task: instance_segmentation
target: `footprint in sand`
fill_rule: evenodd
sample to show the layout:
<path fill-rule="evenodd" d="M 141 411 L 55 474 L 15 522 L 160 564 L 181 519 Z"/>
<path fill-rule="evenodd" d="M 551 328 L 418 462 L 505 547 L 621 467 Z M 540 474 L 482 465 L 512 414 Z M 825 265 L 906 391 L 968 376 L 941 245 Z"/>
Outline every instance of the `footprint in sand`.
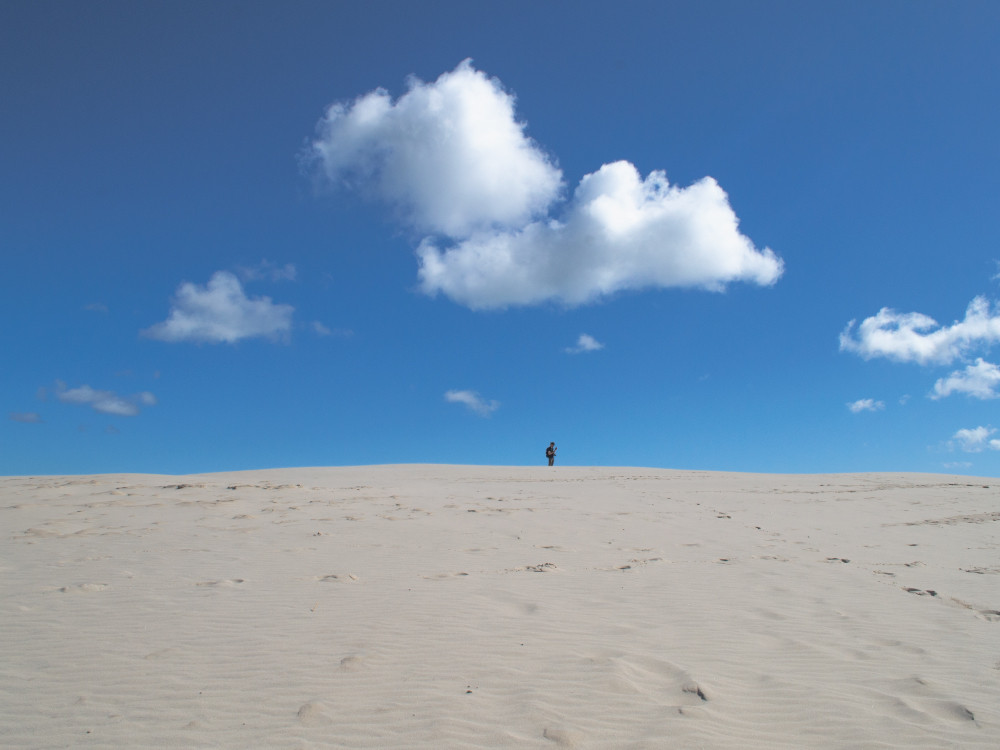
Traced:
<path fill-rule="evenodd" d="M 92 593 L 105 590 L 111 587 L 109 584 L 101 583 L 86 583 L 67 586 L 59 587 L 58 591 L 62 593 Z"/>
<path fill-rule="evenodd" d="M 197 582 L 196 585 L 202 587 L 213 587 L 217 586 L 222 587 L 232 587 L 244 583 L 246 579 L 225 579 L 223 580 L 207 581 Z"/>
<path fill-rule="evenodd" d="M 898 691 L 898 706 L 915 718 L 930 716 L 958 722 L 975 721 L 975 715 L 963 704 L 943 694 L 931 684 L 920 677 L 915 676 L 904 680 L 897 681 Z"/>
<path fill-rule="evenodd" d="M 315 580 L 322 582 L 355 582 L 359 580 L 359 576 L 352 574 L 329 574 L 327 575 L 315 577 Z"/>
<path fill-rule="evenodd" d="M 325 708 L 322 703 L 314 702 L 307 702 L 300 707 L 297 713 L 297 717 L 301 723 L 307 726 L 322 726 L 332 723 L 332 719 L 325 712 Z"/>
<path fill-rule="evenodd" d="M 579 746 L 583 739 L 582 735 L 577 733 L 562 729 L 550 728 L 545 728 L 542 735 L 544 738 L 553 742 L 559 747 L 574 748 Z"/>
<path fill-rule="evenodd" d="M 960 606 L 973 612 L 979 618 L 989 622 L 1000 622 L 1000 610 L 992 609 L 980 609 L 969 603 L 955 597 L 951 597 L 952 602 Z"/>
<path fill-rule="evenodd" d="M 631 565 L 646 565 L 652 563 L 663 562 L 663 557 L 652 557 L 650 558 L 638 558 L 630 560 Z"/>
<path fill-rule="evenodd" d="M 344 671 L 356 671 L 362 668 L 363 664 L 363 658 L 357 655 L 350 655 L 340 659 L 339 668 Z"/>
<path fill-rule="evenodd" d="M 681 686 L 682 692 L 697 696 L 699 698 L 704 702 L 708 702 L 709 698 L 701 686 L 696 682 L 692 681 L 688 681 Z"/>
<path fill-rule="evenodd" d="M 975 717 L 972 711 L 971 711 L 963 705 L 953 701 L 941 701 L 931 709 L 931 713 L 935 713 L 943 718 L 959 721 L 975 721 Z"/>
<path fill-rule="evenodd" d="M 635 558 L 628 561 L 627 563 L 610 568 L 604 568 L 601 570 L 621 571 L 625 571 L 640 567 L 657 562 L 663 562 L 663 558 L 659 557 L 655 557 L 651 558 Z"/>
<path fill-rule="evenodd" d="M 546 562 L 541 564 L 525 566 L 524 568 L 515 569 L 520 571 L 539 572 L 550 572 L 558 569 L 555 564 Z"/>
<path fill-rule="evenodd" d="M 988 622 L 1000 622 L 1000 610 L 990 609 L 981 609 L 955 597 L 950 597 L 950 601 L 960 606 L 973 612 L 975 616 Z M 937 591 L 912 587 L 902 587 L 905 592 L 921 596 L 927 596 L 940 598 Z"/>
<path fill-rule="evenodd" d="M 172 647 L 168 647 L 155 651 L 151 652 L 143 657 L 145 660 L 154 661 L 171 658 L 178 654 L 178 650 Z"/>

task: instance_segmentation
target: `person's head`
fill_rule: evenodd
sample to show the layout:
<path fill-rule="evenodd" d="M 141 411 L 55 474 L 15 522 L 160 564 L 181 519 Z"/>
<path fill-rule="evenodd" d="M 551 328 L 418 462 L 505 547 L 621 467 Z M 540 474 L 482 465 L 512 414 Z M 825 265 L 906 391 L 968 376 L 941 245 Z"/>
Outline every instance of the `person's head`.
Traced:
<path fill-rule="evenodd" d="M 550 441 L 550 446 L 554 446 L 554 441 L 552 441 L 551 443 Z"/>

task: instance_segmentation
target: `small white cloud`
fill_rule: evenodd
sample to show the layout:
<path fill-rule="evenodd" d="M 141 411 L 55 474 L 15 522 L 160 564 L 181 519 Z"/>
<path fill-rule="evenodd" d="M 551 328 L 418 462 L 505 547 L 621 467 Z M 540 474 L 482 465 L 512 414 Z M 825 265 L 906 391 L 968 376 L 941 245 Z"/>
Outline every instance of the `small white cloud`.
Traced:
<path fill-rule="evenodd" d="M 355 334 L 351 329 L 338 328 L 332 329 L 319 321 L 313 321 L 310 326 L 315 334 L 322 337 L 326 337 L 333 336 L 343 338 L 349 338 Z"/>
<path fill-rule="evenodd" d="M 604 348 L 604 344 L 599 342 L 593 337 L 583 332 L 578 338 L 576 345 L 571 347 L 567 347 L 564 351 L 567 353 L 574 354 L 589 352 L 598 351 Z"/>
<path fill-rule="evenodd" d="M 249 267 L 243 266 L 238 269 L 241 277 L 245 281 L 256 281 L 260 280 L 279 281 L 294 281 L 297 276 L 297 270 L 294 264 L 289 263 L 281 267 L 263 258 L 256 266 Z"/>
<path fill-rule="evenodd" d="M 103 313 L 109 313 L 109 308 L 105 304 L 101 303 L 92 303 L 84 306 L 84 311 Z"/>
<path fill-rule="evenodd" d="M 458 403 L 463 404 L 472 411 L 480 416 L 487 417 L 499 408 L 500 402 L 493 400 L 486 401 L 477 392 L 468 390 L 450 390 L 445 393 L 444 399 L 451 403 Z"/>
<path fill-rule="evenodd" d="M 83 385 L 69 390 L 63 382 L 57 382 L 55 394 L 57 399 L 63 403 L 78 405 L 88 405 L 99 413 L 121 416 L 137 416 L 140 412 L 140 406 L 151 406 L 157 403 L 156 397 L 151 392 L 144 392 L 130 396 L 123 397 L 112 391 L 94 389 L 88 385 Z"/>
<path fill-rule="evenodd" d="M 115 396 L 112 391 L 100 391 L 92 388 L 88 385 L 84 385 L 73 389 L 67 389 L 64 384 L 57 382 L 57 389 L 56 393 L 58 400 L 64 403 L 77 404 L 83 404 L 92 403 L 98 400 Z"/>
<path fill-rule="evenodd" d="M 286 339 L 290 331 L 293 309 L 290 305 L 274 304 L 267 296 L 250 298 L 246 295 L 240 282 L 233 273 L 218 270 L 204 287 L 187 282 L 180 285 L 174 297 L 168 319 L 145 330 L 143 334 L 151 338 L 169 342 L 182 342 L 233 343 L 245 338 L 262 337 L 274 340 Z"/>
<path fill-rule="evenodd" d="M 108 397 L 92 403 L 92 408 L 96 411 L 100 413 L 122 416 L 135 416 L 139 414 L 140 410 L 138 406 L 135 402 L 126 400 L 118 397 Z"/>
<path fill-rule="evenodd" d="M 35 412 L 11 412 L 9 415 L 9 419 L 13 421 L 27 424 L 40 423 L 43 421 L 40 415 Z"/>
<path fill-rule="evenodd" d="M 865 411 L 877 411 L 882 410 L 886 407 L 883 401 L 877 401 L 870 398 L 867 398 L 848 403 L 847 406 L 852 413 L 859 413 Z"/>
<path fill-rule="evenodd" d="M 958 430 L 953 436 L 953 440 L 957 441 L 961 450 L 974 453 L 981 452 L 987 448 L 994 450 L 1000 450 L 1000 440 L 995 439 L 989 440 L 990 436 L 996 433 L 996 429 L 984 426 L 980 426 L 975 428 Z"/>
<path fill-rule="evenodd" d="M 981 296 L 973 299 L 968 306 L 964 319 L 949 326 L 940 326 L 932 317 L 916 312 L 902 314 L 884 307 L 875 315 L 866 319 L 855 329 L 855 321 L 851 321 L 840 336 L 840 350 L 855 353 L 867 359 L 883 357 L 900 362 L 915 362 L 919 364 L 948 364 L 965 356 L 969 350 L 977 346 L 987 346 L 1000 340 L 1000 311 Z"/>
<path fill-rule="evenodd" d="M 948 469 L 966 469 L 971 468 L 973 464 L 967 461 L 956 461 L 954 462 L 948 462 L 943 464 L 943 468 Z"/>
<path fill-rule="evenodd" d="M 969 396 L 983 400 L 997 398 L 1000 394 L 996 391 L 1000 383 L 1000 367 L 978 358 L 975 364 L 969 365 L 962 371 L 952 372 L 948 377 L 939 379 L 935 384 L 931 397 L 936 400 L 946 397 L 954 393 L 964 393 Z"/>

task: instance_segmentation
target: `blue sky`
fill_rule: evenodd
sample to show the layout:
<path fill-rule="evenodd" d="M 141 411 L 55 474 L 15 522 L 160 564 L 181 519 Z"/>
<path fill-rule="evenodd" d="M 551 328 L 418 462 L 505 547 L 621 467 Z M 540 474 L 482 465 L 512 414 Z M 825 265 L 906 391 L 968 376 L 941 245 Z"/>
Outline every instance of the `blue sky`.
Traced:
<path fill-rule="evenodd" d="M 592 2 L 11 3 L 0 6 L 0 250 L 3 260 L 0 337 L 0 473 L 199 472 L 304 465 L 407 463 L 542 464 L 549 440 L 558 443 L 558 465 L 622 465 L 767 472 L 920 471 L 1000 475 L 1000 288 L 998 260 L 1000 6 L 993 2 Z"/>

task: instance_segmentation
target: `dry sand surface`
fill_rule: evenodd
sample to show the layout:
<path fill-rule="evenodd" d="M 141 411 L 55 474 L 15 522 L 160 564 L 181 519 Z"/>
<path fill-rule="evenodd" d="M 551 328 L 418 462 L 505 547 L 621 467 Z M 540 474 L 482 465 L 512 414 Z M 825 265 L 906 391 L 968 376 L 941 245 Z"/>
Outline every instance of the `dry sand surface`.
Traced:
<path fill-rule="evenodd" d="M 796 748 L 1000 748 L 1000 480 L 918 474 L 760 475 L 623 468 L 415 466 L 275 470 L 190 476 L 1 477 L 0 489 L 0 746 L 11 748 Z"/>

